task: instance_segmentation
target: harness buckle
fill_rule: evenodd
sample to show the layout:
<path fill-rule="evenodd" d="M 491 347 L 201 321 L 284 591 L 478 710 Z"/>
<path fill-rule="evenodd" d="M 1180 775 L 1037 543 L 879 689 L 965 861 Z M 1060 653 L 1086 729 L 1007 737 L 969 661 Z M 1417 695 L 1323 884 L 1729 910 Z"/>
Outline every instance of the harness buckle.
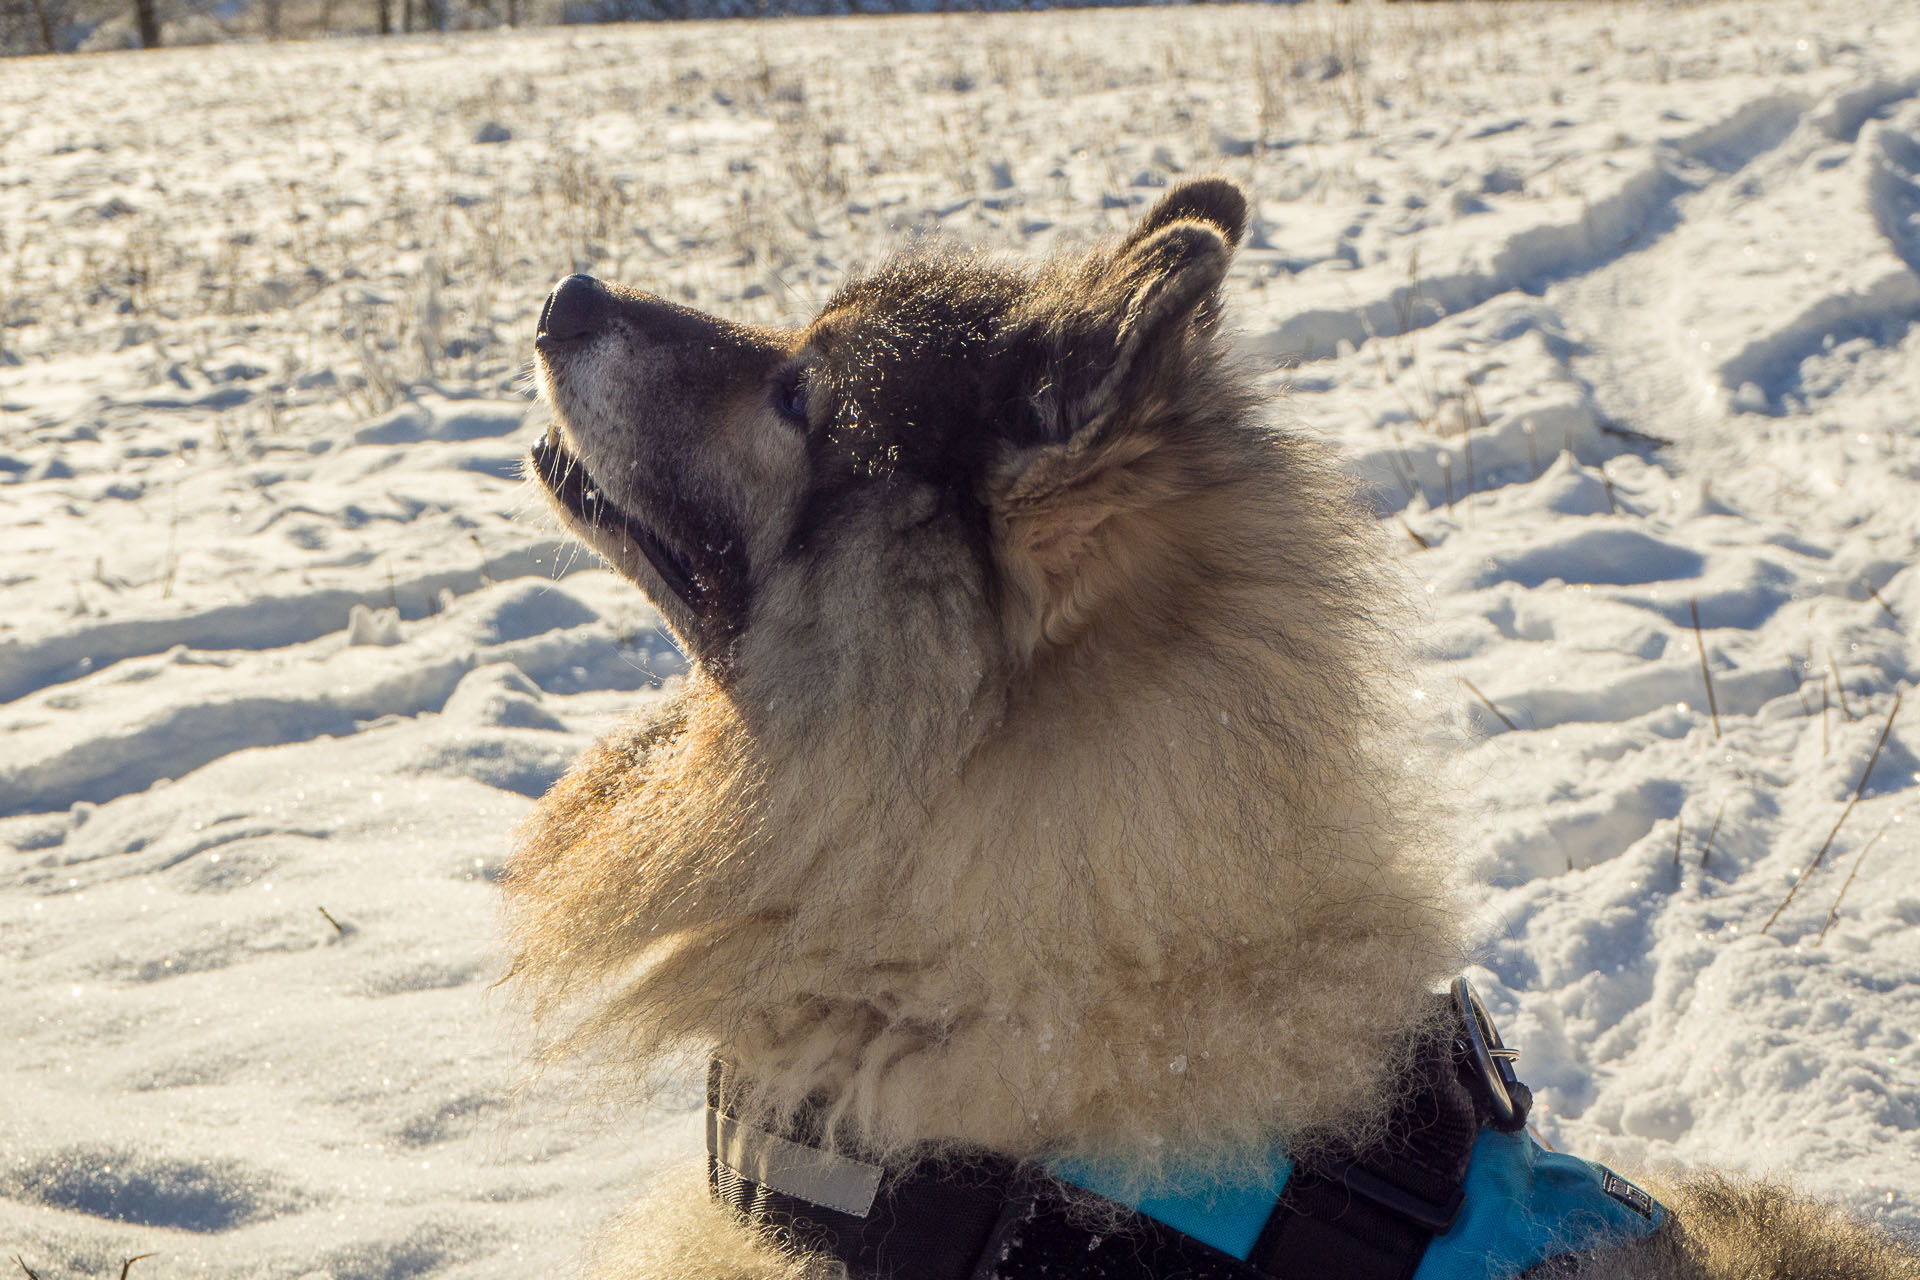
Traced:
<path fill-rule="evenodd" d="M 1477 993 L 1465 977 L 1452 979 L 1449 988 L 1461 1028 L 1455 1044 L 1466 1053 L 1472 1067 L 1473 1083 L 1493 1114 L 1496 1127 L 1509 1129 L 1517 1127 L 1525 1105 L 1515 1095 L 1522 1088 L 1513 1065 L 1520 1051 L 1505 1046 Z"/>

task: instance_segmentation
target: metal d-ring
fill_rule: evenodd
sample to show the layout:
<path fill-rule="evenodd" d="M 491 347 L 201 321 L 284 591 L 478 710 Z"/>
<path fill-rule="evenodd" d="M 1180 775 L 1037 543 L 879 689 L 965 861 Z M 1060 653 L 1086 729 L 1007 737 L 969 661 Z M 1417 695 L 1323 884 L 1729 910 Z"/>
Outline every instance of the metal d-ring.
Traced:
<path fill-rule="evenodd" d="M 1451 980 L 1450 992 L 1461 1022 L 1464 1045 L 1484 1085 L 1486 1097 L 1499 1125 L 1514 1125 L 1518 1113 L 1513 1102 L 1511 1088 L 1519 1082 L 1511 1062 L 1519 1056 L 1518 1051 L 1504 1045 L 1483 1004 L 1468 980 L 1463 976 Z"/>

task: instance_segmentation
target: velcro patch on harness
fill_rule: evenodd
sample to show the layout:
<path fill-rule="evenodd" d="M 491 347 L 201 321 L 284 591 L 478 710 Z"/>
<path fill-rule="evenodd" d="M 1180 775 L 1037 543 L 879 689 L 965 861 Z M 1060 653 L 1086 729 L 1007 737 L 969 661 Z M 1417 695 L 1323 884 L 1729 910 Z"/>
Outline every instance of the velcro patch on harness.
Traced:
<path fill-rule="evenodd" d="M 710 1108 L 707 1115 L 708 1147 L 714 1158 L 740 1177 L 786 1195 L 863 1219 L 869 1214 L 881 1182 L 883 1167 L 789 1140 Z"/>

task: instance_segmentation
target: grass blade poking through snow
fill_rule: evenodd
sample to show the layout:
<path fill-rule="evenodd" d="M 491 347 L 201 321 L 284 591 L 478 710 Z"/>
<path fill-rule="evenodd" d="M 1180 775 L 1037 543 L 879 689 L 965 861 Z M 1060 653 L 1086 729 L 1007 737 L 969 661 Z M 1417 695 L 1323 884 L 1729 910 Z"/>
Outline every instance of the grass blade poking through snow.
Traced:
<path fill-rule="evenodd" d="M 1895 625 L 1897 629 L 1901 629 L 1901 623 L 1898 615 L 1876 589 L 1868 581 L 1865 585 L 1869 595 L 1881 608 Z"/>
<path fill-rule="evenodd" d="M 1702 871 L 1706 870 L 1710 854 L 1728 803 L 1724 798 L 1722 803 L 1717 812 L 1705 843 L 1702 847 L 1699 866 Z"/>
<path fill-rule="evenodd" d="M 1690 607 L 1693 626 L 1696 636 L 1696 646 L 1700 660 L 1715 738 L 1719 740 L 1721 736 L 1721 731 L 1717 713 L 1717 703 L 1704 643 L 1702 630 L 1696 598 L 1690 598 Z"/>
<path fill-rule="evenodd" d="M 127 1280 L 130 1269 L 133 1263 L 156 1256 L 153 1252 L 127 1258 L 124 1262 L 119 1280 Z M 16 1255 L 14 1260 L 31 1280 L 40 1280 L 39 1276 L 26 1264 L 23 1259 Z"/>
<path fill-rule="evenodd" d="M 1829 915 L 1816 939 L 1815 946 L 1822 945 L 1825 936 L 1837 919 L 1837 914 L 1842 901 L 1854 881 L 1867 853 L 1903 815 L 1897 813 L 1887 821 L 1861 849 L 1830 909 Z"/>
<path fill-rule="evenodd" d="M 1897 693 L 1878 741 L 1863 770 L 1853 795 L 1818 852 L 1793 883 L 1786 897 L 1772 914 L 1760 932 L 1764 936 L 1790 903 L 1802 885 L 1820 864 L 1853 809 L 1860 800 L 1867 782 L 1886 742 L 1901 705 L 1903 695 Z"/>
<path fill-rule="evenodd" d="M 1851 723 L 1855 718 L 1851 711 L 1837 663 L 1830 647 L 1829 654 L 1829 666 L 1840 707 L 1847 722 Z"/>
<path fill-rule="evenodd" d="M 1517 725 L 1507 716 L 1474 684 L 1470 681 L 1462 678 L 1461 683 L 1510 731 L 1517 731 Z"/>

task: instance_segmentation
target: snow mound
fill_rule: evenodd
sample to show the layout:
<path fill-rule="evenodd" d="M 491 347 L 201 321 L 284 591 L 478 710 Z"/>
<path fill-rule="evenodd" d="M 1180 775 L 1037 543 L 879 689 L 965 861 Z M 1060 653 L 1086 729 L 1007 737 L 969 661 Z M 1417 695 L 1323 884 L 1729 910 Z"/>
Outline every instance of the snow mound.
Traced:
<path fill-rule="evenodd" d="M 83 1146 L 60 1149 L 40 1156 L 23 1155 L 0 1179 L 3 1193 L 52 1208 L 118 1223 L 191 1232 L 222 1232 L 278 1214 L 298 1203 L 296 1196 L 275 1191 L 273 1176 L 233 1159 L 193 1161 L 151 1156 L 130 1149 Z"/>
<path fill-rule="evenodd" d="M 674 1077 L 656 1111 L 584 1107 L 561 1072 L 530 1083 L 494 982 L 495 894 L 514 822 L 589 741 L 685 670 L 655 611 L 544 518 L 521 461 L 544 424 L 524 379 L 539 303 L 555 278 L 583 269 L 751 323 L 791 323 L 916 232 L 1036 255 L 1114 234 L 1182 176 L 1221 171 L 1250 189 L 1254 222 L 1233 269 L 1228 314 L 1285 416 L 1336 441 L 1428 610 L 1421 662 L 1402 677 L 1409 725 L 1438 721 L 1464 817 L 1453 834 L 1484 993 L 1538 1098 L 1535 1121 L 1553 1143 L 1627 1167 L 1715 1164 L 1785 1176 L 1893 1229 L 1920 1233 L 1920 702 L 1920 572 L 1920 12 L 1893 0 L 1731 6 L 1269 6 L 783 23 L 613 29 L 22 60 L 0 87 L 0 601 L 0 1234 L 43 1277 L 103 1274 L 142 1252 L 141 1276 L 484 1280 L 552 1273 L 653 1170 L 698 1160 L 699 1076 Z"/>

